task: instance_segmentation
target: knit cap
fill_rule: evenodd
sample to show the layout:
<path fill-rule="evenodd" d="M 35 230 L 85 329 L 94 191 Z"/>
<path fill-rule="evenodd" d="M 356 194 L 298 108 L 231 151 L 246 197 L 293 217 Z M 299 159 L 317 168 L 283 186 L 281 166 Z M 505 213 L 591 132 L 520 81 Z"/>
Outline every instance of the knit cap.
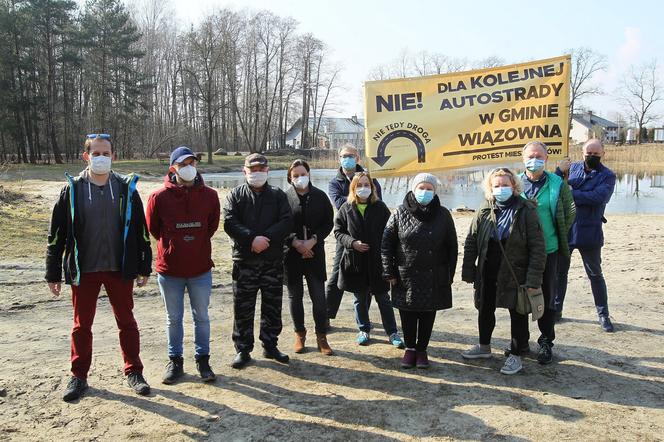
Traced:
<path fill-rule="evenodd" d="M 429 173 L 418 173 L 413 179 L 411 183 L 411 191 L 415 191 L 417 185 L 423 182 L 429 183 L 434 186 L 434 192 L 437 193 L 437 188 L 439 181 L 435 176 Z"/>

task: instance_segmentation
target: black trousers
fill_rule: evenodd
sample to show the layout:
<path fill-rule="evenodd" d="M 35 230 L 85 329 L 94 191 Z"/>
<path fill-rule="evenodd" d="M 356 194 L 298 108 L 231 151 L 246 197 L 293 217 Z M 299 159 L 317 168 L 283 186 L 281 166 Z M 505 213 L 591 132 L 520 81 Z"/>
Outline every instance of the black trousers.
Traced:
<path fill-rule="evenodd" d="M 278 337 L 282 330 L 282 320 L 281 315 L 283 291 L 283 265 L 281 261 L 260 261 L 255 263 L 234 262 L 233 267 L 233 289 L 234 321 L 232 338 L 237 352 L 252 352 L 254 344 L 254 318 L 258 291 L 261 290 L 261 310 L 260 333 L 259 337 L 265 348 L 273 348 L 277 346 Z"/>
<path fill-rule="evenodd" d="M 333 261 L 333 265 L 331 273 L 328 277 L 325 292 L 328 318 L 332 319 L 336 318 L 344 292 L 338 288 L 338 280 L 340 263 L 343 253 L 343 245 L 339 242 L 336 243 L 335 255 Z"/>
<path fill-rule="evenodd" d="M 436 311 L 408 311 L 399 309 L 403 334 L 406 348 L 413 349 L 421 352 L 426 351 L 431 337 L 436 315 Z"/>
<path fill-rule="evenodd" d="M 538 327 L 541 334 L 538 340 L 539 344 L 547 343 L 552 345 L 555 338 L 555 312 L 554 300 L 557 294 L 558 278 L 558 266 L 559 254 L 557 251 L 547 255 L 545 270 L 543 276 L 542 290 L 544 298 L 545 308 L 543 316 L 538 321 Z"/>
<path fill-rule="evenodd" d="M 310 273 L 306 273 L 293 281 L 289 278 L 287 286 L 290 304 L 290 313 L 293 321 L 295 332 L 301 332 L 306 331 L 304 320 L 304 312 L 303 299 L 304 293 L 303 278 L 306 279 L 309 296 L 312 302 L 313 315 L 316 333 L 326 334 L 326 329 L 327 315 L 325 293 L 324 281 Z"/>
<path fill-rule="evenodd" d="M 500 247 L 496 241 L 490 240 L 488 245 L 487 258 L 484 266 L 483 283 L 483 291 L 481 295 L 478 319 L 479 337 L 480 344 L 489 346 L 495 326 L 496 295 L 498 270 L 503 259 Z M 528 316 L 519 314 L 516 310 L 509 309 L 511 324 L 511 339 L 510 352 L 516 355 L 520 355 L 522 351 L 528 347 L 529 333 Z"/>

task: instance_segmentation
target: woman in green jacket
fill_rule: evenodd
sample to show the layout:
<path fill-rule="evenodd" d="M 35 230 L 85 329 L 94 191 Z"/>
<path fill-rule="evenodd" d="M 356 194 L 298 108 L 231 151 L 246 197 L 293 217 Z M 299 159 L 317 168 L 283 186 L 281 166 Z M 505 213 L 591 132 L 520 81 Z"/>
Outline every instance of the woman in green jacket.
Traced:
<path fill-rule="evenodd" d="M 538 141 L 531 141 L 523 147 L 523 159 L 526 171 L 519 175 L 523 189 L 522 196 L 532 201 L 536 204 L 538 214 L 542 226 L 547 254 L 542 286 L 545 305 L 544 315 L 538 320 L 538 326 L 541 334 L 538 340 L 539 348 L 537 359 L 540 364 L 549 364 L 553 361 L 552 349 L 555 336 L 554 324 L 556 315 L 554 302 L 557 291 L 557 266 L 559 254 L 569 258 L 568 233 L 575 217 L 575 207 L 571 190 L 561 177 L 545 170 L 548 154 L 546 145 Z"/>
<path fill-rule="evenodd" d="M 511 344 L 508 357 L 500 372 L 504 374 L 515 374 L 522 369 L 521 354 L 527 351 L 529 335 L 528 326 L 528 316 L 520 314 L 515 310 L 519 287 L 524 286 L 531 292 L 537 291 L 541 286 L 546 257 L 543 233 L 534 204 L 521 196 L 520 181 L 513 171 L 505 168 L 491 170 L 484 183 L 485 201 L 476 213 L 465 241 L 461 280 L 475 285 L 475 305 L 478 309 L 479 343 L 461 354 L 466 359 L 488 358 L 492 357 L 490 343 L 495 324 L 495 307 L 509 308 L 511 323 Z M 510 264 L 518 282 L 514 278 L 510 269 Z"/>

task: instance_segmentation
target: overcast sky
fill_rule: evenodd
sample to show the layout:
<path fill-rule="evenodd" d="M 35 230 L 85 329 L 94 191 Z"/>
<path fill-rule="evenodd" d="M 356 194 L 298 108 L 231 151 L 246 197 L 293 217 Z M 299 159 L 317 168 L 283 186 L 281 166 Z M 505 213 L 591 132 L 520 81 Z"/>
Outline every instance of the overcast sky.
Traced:
<path fill-rule="evenodd" d="M 582 105 L 605 117 L 614 117 L 615 112 L 625 110 L 614 98 L 621 77 L 628 67 L 659 58 L 664 84 L 664 3 L 656 1 L 608 1 L 504 2 L 476 0 L 472 1 L 322 0 L 251 0 L 235 1 L 213 0 L 171 0 L 182 24 L 192 23 L 215 8 L 269 10 L 280 16 L 291 16 L 299 22 L 299 31 L 312 33 L 328 45 L 334 58 L 343 64 L 342 82 L 346 91 L 338 97 L 338 112 L 346 116 L 363 114 L 363 98 L 362 85 L 374 67 L 392 61 L 402 50 L 438 52 L 453 57 L 465 57 L 472 61 L 496 55 L 509 63 L 553 57 L 566 53 L 566 49 L 586 46 L 607 56 L 609 69 L 595 76 L 594 80 L 607 95 L 583 100 Z M 664 114 L 664 106 L 660 106 L 659 113 Z"/>

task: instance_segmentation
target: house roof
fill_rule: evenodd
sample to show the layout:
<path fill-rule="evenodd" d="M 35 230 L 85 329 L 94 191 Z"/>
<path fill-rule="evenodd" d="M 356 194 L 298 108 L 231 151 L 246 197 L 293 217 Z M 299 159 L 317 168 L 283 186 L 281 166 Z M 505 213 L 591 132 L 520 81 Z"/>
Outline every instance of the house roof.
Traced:
<path fill-rule="evenodd" d="M 576 114 L 573 114 L 573 120 L 581 124 L 589 129 L 596 125 L 601 126 L 605 128 L 617 128 L 618 124 L 611 121 L 590 113 L 580 113 Z"/>
<path fill-rule="evenodd" d="M 323 117 L 320 122 L 319 135 L 343 134 L 364 133 L 364 119 L 358 118 L 355 120 L 351 118 L 327 117 Z M 301 132 L 301 118 L 299 118 L 287 132 L 286 137 L 287 141 L 293 140 L 299 136 Z M 313 129 L 315 121 L 313 119 L 309 119 L 308 125 L 310 129 Z"/>

